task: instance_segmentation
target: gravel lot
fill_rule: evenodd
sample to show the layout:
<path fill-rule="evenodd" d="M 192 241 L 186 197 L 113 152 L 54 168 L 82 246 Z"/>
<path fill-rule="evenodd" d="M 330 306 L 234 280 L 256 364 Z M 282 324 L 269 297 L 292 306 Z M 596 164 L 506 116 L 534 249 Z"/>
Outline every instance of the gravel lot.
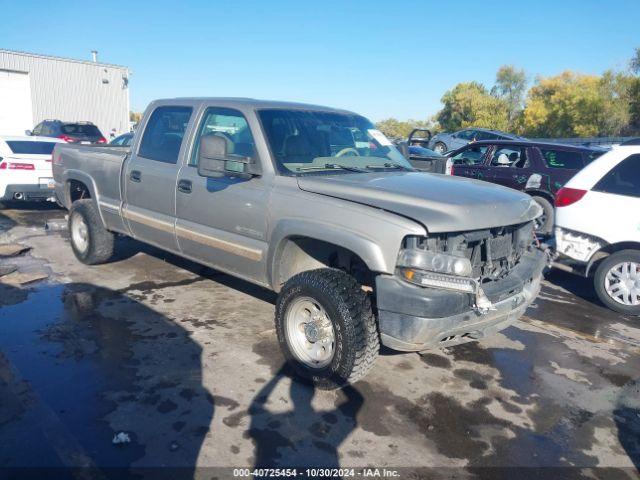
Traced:
<path fill-rule="evenodd" d="M 515 477 L 512 470 L 488 467 L 582 467 L 558 470 L 556 476 L 595 478 L 636 478 L 640 462 L 640 320 L 621 316 L 600 306 L 586 281 L 555 270 L 547 277 L 541 294 L 522 320 L 492 339 L 422 355 L 384 351 L 366 380 L 339 392 L 317 391 L 289 380 L 273 331 L 274 293 L 127 239 L 120 242 L 116 262 L 97 267 L 82 266 L 73 256 L 64 231 L 43 229 L 45 222 L 60 223 L 66 212 L 51 207 L 30 205 L 0 210 L 0 244 L 19 243 L 32 248 L 19 256 L 0 260 L 0 265 L 15 265 L 21 274 L 47 274 L 47 279 L 23 285 L 7 276 L 0 278 L 0 479 L 15 467 L 93 467 L 98 478 L 121 478 L 120 467 L 176 467 L 181 476 L 207 478 L 232 474 L 212 467 L 294 466 L 405 467 L 402 473 L 425 472 L 454 476 Z M 547 475 L 553 471 L 533 469 L 517 472 Z M 114 436 L 120 433 L 124 443 L 113 444 Z"/>

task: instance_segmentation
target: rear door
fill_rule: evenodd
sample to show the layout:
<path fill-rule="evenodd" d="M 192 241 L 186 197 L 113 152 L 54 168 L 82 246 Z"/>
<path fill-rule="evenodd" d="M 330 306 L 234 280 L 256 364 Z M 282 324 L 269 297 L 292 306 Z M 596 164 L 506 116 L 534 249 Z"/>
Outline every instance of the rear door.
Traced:
<path fill-rule="evenodd" d="M 177 251 L 178 247 L 175 235 L 175 208 L 177 175 L 180 167 L 179 161 L 189 130 L 192 126 L 193 105 L 186 104 L 158 105 L 146 119 L 141 138 L 132 149 L 132 157 L 125 163 L 123 183 L 125 194 L 124 216 L 128 222 L 133 237 L 168 250 Z"/>
<path fill-rule="evenodd" d="M 640 242 L 640 154 L 633 154 L 624 159 L 603 176 L 587 194 L 582 201 L 589 205 L 586 209 L 592 213 L 594 221 L 589 231 L 598 234 L 602 231 L 602 236 L 612 243 L 626 241 Z"/>
<path fill-rule="evenodd" d="M 462 151 L 452 157 L 451 158 L 452 174 L 459 176 L 484 180 L 487 175 L 487 168 L 485 164 L 486 155 L 489 149 L 488 145 L 474 145 L 472 144 L 463 149 Z"/>
<path fill-rule="evenodd" d="M 244 114 L 235 109 L 211 106 L 204 110 L 196 130 L 190 156 L 180 172 L 176 189 L 176 234 L 181 251 L 190 258 L 250 280 L 266 283 L 266 267 L 268 204 L 269 182 L 263 177 L 251 177 L 243 178 L 230 172 L 221 173 L 220 178 L 208 178 L 199 175 L 197 166 L 200 138 L 205 135 L 215 135 L 224 138 L 227 144 L 227 152 L 254 158 L 258 163 L 253 134 Z"/>

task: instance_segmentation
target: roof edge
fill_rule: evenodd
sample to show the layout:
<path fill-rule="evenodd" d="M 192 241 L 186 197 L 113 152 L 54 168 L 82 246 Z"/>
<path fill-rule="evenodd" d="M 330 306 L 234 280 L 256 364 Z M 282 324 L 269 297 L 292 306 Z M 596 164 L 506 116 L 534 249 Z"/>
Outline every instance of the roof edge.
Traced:
<path fill-rule="evenodd" d="M 98 62 L 94 62 L 90 60 L 82 60 L 65 57 L 50 55 L 21 51 L 4 49 L 0 49 L 0 53 L 4 53 L 39 58 L 62 61 L 85 64 L 99 66 L 103 66 L 122 69 L 129 71 L 129 67 L 122 65 L 108 63 Z"/>

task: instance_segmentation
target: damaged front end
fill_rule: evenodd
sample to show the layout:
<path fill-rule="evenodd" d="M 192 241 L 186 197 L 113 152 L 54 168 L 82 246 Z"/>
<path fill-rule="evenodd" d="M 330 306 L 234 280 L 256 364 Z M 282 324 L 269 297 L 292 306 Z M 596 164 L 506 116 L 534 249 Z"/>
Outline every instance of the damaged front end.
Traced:
<path fill-rule="evenodd" d="M 542 272 L 548 261 L 547 254 L 535 247 L 532 221 L 521 224 L 488 229 L 430 235 L 426 237 L 407 237 L 399 254 L 395 276 L 379 276 L 377 282 L 377 298 L 380 328 L 383 340 L 388 346 L 402 350 L 421 350 L 442 342 L 457 343 L 483 337 L 489 327 L 505 327 L 514 320 L 514 311 L 520 315 L 537 294 Z"/>

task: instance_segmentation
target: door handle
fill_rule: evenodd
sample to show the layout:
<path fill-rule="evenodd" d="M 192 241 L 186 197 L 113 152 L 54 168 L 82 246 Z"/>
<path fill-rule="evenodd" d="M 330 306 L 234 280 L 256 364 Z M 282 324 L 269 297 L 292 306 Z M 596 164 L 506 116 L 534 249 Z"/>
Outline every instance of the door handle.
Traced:
<path fill-rule="evenodd" d="M 132 170 L 130 173 L 130 180 L 137 183 L 141 182 L 141 178 L 142 178 L 141 172 L 136 170 Z"/>
<path fill-rule="evenodd" d="M 192 191 L 192 183 L 190 180 L 186 180 L 182 179 L 183 180 L 179 180 L 177 188 L 180 192 L 190 194 Z"/>

